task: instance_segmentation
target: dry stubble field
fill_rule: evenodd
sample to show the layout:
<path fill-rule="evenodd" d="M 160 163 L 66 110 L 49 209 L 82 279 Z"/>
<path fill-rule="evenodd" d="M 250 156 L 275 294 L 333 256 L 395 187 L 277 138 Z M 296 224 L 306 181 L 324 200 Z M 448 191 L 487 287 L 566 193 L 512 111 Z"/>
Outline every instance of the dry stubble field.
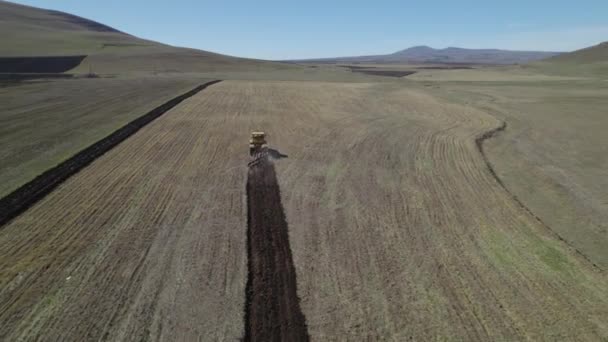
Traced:
<path fill-rule="evenodd" d="M 289 156 L 275 162 L 288 224 L 301 306 L 312 339 L 509 340 L 533 339 L 600 340 L 607 336 L 608 297 L 606 276 L 571 250 L 510 197 L 488 171 L 474 139 L 501 124 L 491 116 L 469 107 L 448 104 L 424 93 L 394 84 L 356 84 L 305 82 L 249 82 L 231 81 L 218 84 L 187 100 L 90 165 L 0 231 L 0 339 L 65 339 L 150 340 L 235 339 L 242 337 L 247 268 L 245 186 L 247 170 L 247 137 L 250 130 L 265 129 L 272 147 Z"/>
<path fill-rule="evenodd" d="M 0 88 L 0 187 L 0 197 L 6 196 L 11 192 L 40 174 L 108 135 L 117 129 L 167 101 L 192 89 L 207 80 L 183 78 L 143 77 L 139 78 L 114 78 L 53 80 L 16 83 Z"/>
<path fill-rule="evenodd" d="M 591 79 L 576 81 L 546 81 L 541 80 L 525 82 L 474 82 L 468 81 L 435 83 L 434 94 L 445 97 L 453 101 L 467 102 L 492 114 L 508 123 L 507 129 L 486 143 L 486 150 L 490 161 L 507 188 L 559 235 L 604 271 L 608 270 L 608 133 L 608 116 L 605 108 L 608 108 L 608 82 Z"/>

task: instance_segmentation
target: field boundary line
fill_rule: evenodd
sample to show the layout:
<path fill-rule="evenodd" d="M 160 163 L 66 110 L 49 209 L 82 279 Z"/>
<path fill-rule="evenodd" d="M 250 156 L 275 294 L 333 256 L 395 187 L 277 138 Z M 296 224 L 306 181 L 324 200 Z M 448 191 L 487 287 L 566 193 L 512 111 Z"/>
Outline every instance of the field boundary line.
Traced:
<path fill-rule="evenodd" d="M 497 182 L 519 206 L 538 222 L 556 238 L 564 243 L 568 248 L 572 250 L 592 266 L 596 270 L 603 273 L 604 270 L 595 263 L 586 255 L 570 243 L 558 233 L 554 230 L 520 200 L 504 183 L 498 175 L 484 150 L 483 145 L 485 141 L 495 137 L 499 134 L 507 129 L 507 122 L 502 120 L 500 125 L 482 134 L 475 139 L 475 143 L 485 163 L 487 168 L 492 176 Z"/>
<path fill-rule="evenodd" d="M 128 123 L 102 139 L 85 148 L 68 159 L 49 169 L 4 197 L 0 199 L 0 228 L 25 211 L 34 204 L 43 198 L 71 176 L 75 174 L 147 125 L 188 98 L 193 96 L 210 86 L 222 81 L 215 80 L 200 85 L 185 93 L 170 100 Z"/>

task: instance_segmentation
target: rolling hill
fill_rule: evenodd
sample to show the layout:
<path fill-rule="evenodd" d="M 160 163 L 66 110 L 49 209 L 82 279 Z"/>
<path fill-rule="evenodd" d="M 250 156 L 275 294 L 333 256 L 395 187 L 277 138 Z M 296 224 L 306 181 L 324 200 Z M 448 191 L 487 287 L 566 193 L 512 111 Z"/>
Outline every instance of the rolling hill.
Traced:
<path fill-rule="evenodd" d="M 0 57 L 80 56 L 87 56 L 73 72 L 87 72 L 91 69 L 98 73 L 146 72 L 201 72 L 280 69 L 295 68 L 284 64 L 233 57 L 195 49 L 179 48 L 135 37 L 103 24 L 67 13 L 30 7 L 0 0 L 0 39 L 2 46 Z"/>
<path fill-rule="evenodd" d="M 382 55 L 331 58 L 306 60 L 312 62 L 359 63 L 437 63 L 470 64 L 516 64 L 534 61 L 556 56 L 561 53 L 555 52 L 525 51 L 515 51 L 492 49 L 468 49 L 453 47 L 442 49 L 436 49 L 426 46 L 416 46 L 390 54 Z"/>
<path fill-rule="evenodd" d="M 572 52 L 553 57 L 554 58 L 549 59 L 550 62 L 577 63 L 582 64 L 593 63 L 597 63 L 608 62 L 608 41 L 606 41 L 597 45 Z"/>
<path fill-rule="evenodd" d="M 530 67 L 545 73 L 574 76 L 596 77 L 603 78 L 608 77 L 608 41 L 594 46 L 550 58 L 549 59 L 533 63 Z"/>

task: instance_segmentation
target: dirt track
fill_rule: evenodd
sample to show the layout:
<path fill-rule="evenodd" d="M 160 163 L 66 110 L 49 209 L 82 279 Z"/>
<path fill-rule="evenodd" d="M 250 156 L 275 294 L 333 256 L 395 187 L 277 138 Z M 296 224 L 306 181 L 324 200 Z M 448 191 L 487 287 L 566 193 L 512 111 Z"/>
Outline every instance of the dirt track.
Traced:
<path fill-rule="evenodd" d="M 247 179 L 248 225 L 247 235 L 248 243 L 248 266 L 249 270 L 245 319 L 245 341 L 308 341 L 308 335 L 304 316 L 301 311 L 297 294 L 296 275 L 290 248 L 287 224 L 281 202 L 279 186 L 276 177 L 274 166 L 267 156 L 263 156 L 255 165 L 250 166 Z"/>

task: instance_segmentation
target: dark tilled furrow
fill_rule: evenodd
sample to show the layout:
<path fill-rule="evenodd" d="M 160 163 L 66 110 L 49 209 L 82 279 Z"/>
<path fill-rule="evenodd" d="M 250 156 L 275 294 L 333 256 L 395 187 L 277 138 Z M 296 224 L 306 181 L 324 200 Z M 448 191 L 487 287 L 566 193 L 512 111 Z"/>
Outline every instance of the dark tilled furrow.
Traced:
<path fill-rule="evenodd" d="M 249 167 L 247 186 L 248 220 L 247 238 L 248 244 L 248 278 L 246 291 L 245 334 L 245 341 L 309 341 L 305 318 L 301 310 L 297 293 L 296 275 L 289 243 L 288 228 L 281 202 L 280 192 L 273 164 L 264 156 Z"/>

